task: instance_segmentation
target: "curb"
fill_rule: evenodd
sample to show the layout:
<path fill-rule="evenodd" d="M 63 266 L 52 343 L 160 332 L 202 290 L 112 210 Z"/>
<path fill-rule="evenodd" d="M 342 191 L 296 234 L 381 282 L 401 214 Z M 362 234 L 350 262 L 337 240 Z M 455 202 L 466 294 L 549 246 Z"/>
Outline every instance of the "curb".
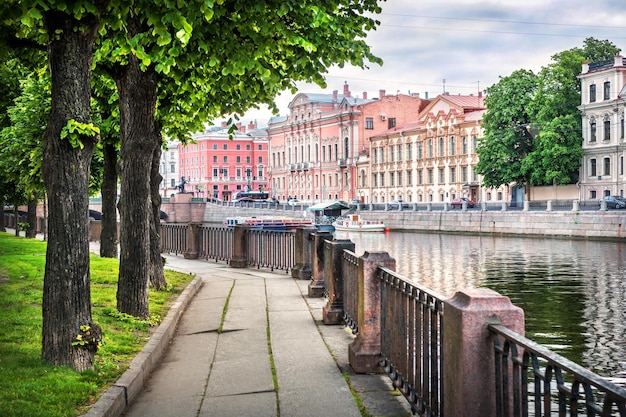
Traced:
<path fill-rule="evenodd" d="M 180 318 L 190 302 L 203 284 L 202 277 L 196 277 L 183 291 L 169 310 L 166 317 L 151 337 L 144 347 L 130 363 L 129 367 L 115 383 L 109 387 L 88 412 L 81 416 L 85 417 L 119 417 L 141 392 L 151 373 L 159 363 L 167 349 L 173 337 Z"/>

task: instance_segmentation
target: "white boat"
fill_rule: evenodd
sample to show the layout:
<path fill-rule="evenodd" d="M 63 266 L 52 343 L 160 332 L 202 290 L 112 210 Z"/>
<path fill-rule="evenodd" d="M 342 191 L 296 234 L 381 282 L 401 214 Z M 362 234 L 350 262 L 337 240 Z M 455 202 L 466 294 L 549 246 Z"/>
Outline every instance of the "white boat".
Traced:
<path fill-rule="evenodd" d="M 333 223 L 336 231 L 350 231 L 373 232 L 382 232 L 386 231 L 386 227 L 383 221 L 372 221 L 363 219 L 359 214 L 351 214 L 346 217 L 338 219 Z"/>

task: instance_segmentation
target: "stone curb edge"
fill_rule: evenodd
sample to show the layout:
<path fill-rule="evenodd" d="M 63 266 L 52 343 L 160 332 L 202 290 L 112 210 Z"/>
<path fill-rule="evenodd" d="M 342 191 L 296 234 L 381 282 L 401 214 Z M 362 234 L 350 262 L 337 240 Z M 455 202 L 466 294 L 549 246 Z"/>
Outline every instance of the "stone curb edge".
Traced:
<path fill-rule="evenodd" d="M 167 315 L 150 338 L 142 350 L 131 362 L 129 367 L 115 383 L 109 387 L 91 408 L 83 417 L 119 417 L 141 392 L 151 373 L 158 364 L 166 351 L 173 337 L 180 318 L 190 302 L 203 284 L 202 277 L 196 277 L 183 291 L 169 310 Z"/>

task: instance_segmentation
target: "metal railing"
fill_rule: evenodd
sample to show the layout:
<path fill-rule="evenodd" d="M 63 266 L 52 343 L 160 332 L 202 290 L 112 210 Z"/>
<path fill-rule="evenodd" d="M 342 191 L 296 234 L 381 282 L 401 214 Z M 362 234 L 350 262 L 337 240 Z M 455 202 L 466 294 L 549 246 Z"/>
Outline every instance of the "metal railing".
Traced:
<path fill-rule="evenodd" d="M 443 402 L 444 392 L 442 384 L 443 364 L 443 318 L 444 308 L 443 297 L 425 288 L 409 282 L 393 271 L 379 266 L 377 273 L 381 283 L 381 360 L 380 364 L 385 370 L 398 390 L 402 393 L 409 403 L 413 412 L 423 416 L 441 416 L 443 411 Z"/>
<path fill-rule="evenodd" d="M 288 273 L 295 266 L 295 250 L 294 246 L 295 236 L 295 231 L 251 230 L 247 230 L 248 248 L 247 261 L 247 265 L 259 268 L 266 268 L 272 271 L 276 269 L 283 270 Z"/>
<path fill-rule="evenodd" d="M 348 328 L 349 327 L 353 334 L 358 334 L 358 319 L 359 297 L 355 297 L 354 294 L 359 294 L 358 283 L 358 267 L 359 258 L 353 251 L 344 250 L 343 253 L 343 295 L 342 297 L 344 309 L 343 314 L 343 320 Z"/>
<path fill-rule="evenodd" d="M 187 224 L 166 224 L 161 226 L 161 248 L 162 252 L 172 253 L 177 255 L 184 253 L 187 249 Z"/>
<path fill-rule="evenodd" d="M 593 416 L 626 416 L 626 390 L 610 382 L 596 374 L 503 326 L 493 324 L 488 327 L 493 334 L 495 354 L 497 416 L 568 416 L 584 415 Z"/>
<path fill-rule="evenodd" d="M 198 229 L 198 256 L 208 260 L 223 261 L 227 263 L 232 259 L 233 237 L 233 228 L 202 225 Z"/>

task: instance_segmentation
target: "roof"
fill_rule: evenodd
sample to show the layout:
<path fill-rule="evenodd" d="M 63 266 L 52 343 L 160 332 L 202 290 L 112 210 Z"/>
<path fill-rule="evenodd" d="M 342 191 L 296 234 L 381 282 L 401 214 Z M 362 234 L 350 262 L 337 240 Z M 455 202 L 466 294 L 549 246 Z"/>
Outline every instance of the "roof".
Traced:
<path fill-rule="evenodd" d="M 332 201 L 330 202 L 318 203 L 307 208 L 307 210 L 316 211 L 330 210 L 334 210 L 349 209 L 350 207 L 346 204 L 344 202 L 338 201 Z"/>

